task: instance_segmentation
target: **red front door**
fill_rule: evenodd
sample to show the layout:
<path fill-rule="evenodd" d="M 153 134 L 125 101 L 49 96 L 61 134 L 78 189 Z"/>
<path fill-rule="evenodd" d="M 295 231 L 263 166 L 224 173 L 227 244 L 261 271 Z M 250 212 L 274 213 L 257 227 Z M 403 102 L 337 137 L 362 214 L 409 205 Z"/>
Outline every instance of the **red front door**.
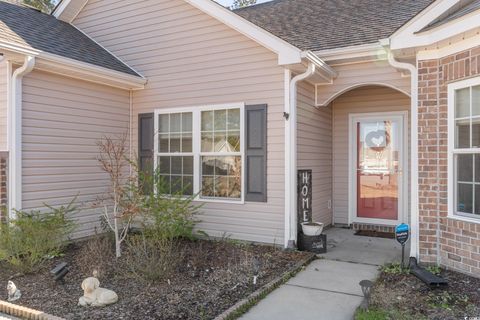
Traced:
<path fill-rule="evenodd" d="M 398 220 L 399 214 L 399 195 L 401 156 L 402 149 L 401 142 L 401 120 L 397 119 L 382 120 L 368 119 L 359 119 L 354 122 L 356 127 L 356 217 L 366 219 Z"/>

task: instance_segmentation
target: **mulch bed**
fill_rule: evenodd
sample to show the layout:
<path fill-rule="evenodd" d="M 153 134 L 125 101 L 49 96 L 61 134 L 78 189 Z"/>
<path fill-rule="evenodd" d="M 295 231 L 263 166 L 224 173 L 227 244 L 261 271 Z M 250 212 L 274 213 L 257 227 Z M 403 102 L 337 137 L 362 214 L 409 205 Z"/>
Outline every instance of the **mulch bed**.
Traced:
<path fill-rule="evenodd" d="M 390 316 L 389 319 L 462 319 L 480 317 L 480 279 L 468 276 L 457 272 L 442 270 L 440 275 L 447 280 L 449 284 L 446 289 L 431 289 L 413 275 L 407 274 L 391 274 L 383 272 L 375 285 L 372 296 L 371 307 L 378 310 L 386 310 Z"/>
<path fill-rule="evenodd" d="M 116 291 L 120 302 L 103 308 L 81 307 L 77 305 L 79 297 L 84 294 L 80 286 L 83 279 L 92 275 L 92 268 L 88 266 L 94 257 L 102 254 L 101 245 L 84 242 L 70 246 L 63 257 L 53 259 L 35 274 L 23 275 L 16 275 L 13 280 L 22 292 L 22 298 L 16 303 L 31 308 L 69 319 L 211 319 L 264 285 L 285 272 L 310 255 L 307 253 L 282 251 L 271 246 L 245 244 L 228 241 L 208 241 L 204 240 L 182 242 L 182 261 L 170 277 L 162 282 L 150 283 L 128 276 L 121 264 L 116 263 L 114 257 L 106 253 L 103 259 L 99 278 L 101 287 Z M 55 283 L 48 271 L 61 261 L 69 262 L 70 270 L 63 285 Z M 5 285 L 15 272 L 6 265 L 0 263 L 0 283 Z M 254 265 L 261 265 L 257 285 L 253 285 Z M 0 299 L 6 300 L 6 290 L 0 292 Z"/>

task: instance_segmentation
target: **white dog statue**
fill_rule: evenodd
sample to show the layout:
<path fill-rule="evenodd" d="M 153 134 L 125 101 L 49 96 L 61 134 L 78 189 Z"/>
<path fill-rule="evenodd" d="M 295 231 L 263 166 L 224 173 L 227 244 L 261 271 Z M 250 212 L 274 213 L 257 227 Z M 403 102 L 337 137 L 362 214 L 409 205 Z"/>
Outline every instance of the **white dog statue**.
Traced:
<path fill-rule="evenodd" d="M 18 300 L 21 296 L 21 294 L 20 290 L 18 290 L 16 286 L 12 281 L 8 281 L 7 287 L 8 297 L 8 301 L 11 302 Z"/>
<path fill-rule="evenodd" d="M 99 287 L 100 283 L 98 279 L 94 277 L 89 277 L 83 281 L 81 286 L 84 291 L 84 296 L 79 298 L 79 306 L 86 306 L 90 305 L 94 307 L 101 307 L 115 303 L 118 301 L 118 295 L 114 291 L 102 288 Z"/>

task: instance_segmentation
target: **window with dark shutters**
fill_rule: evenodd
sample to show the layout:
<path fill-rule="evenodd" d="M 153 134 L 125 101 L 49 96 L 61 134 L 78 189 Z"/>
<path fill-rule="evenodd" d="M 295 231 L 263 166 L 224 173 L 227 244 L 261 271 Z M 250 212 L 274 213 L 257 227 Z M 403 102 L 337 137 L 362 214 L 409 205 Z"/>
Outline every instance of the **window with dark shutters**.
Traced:
<path fill-rule="evenodd" d="M 267 202 L 267 114 L 267 105 L 252 105 L 245 107 L 245 152 L 246 174 L 245 201 L 256 202 Z"/>

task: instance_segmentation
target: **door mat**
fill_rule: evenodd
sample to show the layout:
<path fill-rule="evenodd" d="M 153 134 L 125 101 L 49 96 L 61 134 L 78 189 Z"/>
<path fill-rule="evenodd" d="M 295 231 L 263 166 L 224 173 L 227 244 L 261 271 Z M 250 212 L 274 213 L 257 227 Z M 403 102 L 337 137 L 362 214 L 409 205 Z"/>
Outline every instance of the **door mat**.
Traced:
<path fill-rule="evenodd" d="M 390 239 L 395 239 L 395 234 L 390 232 L 385 232 L 374 230 L 359 230 L 355 232 L 355 235 L 360 236 L 374 237 Z"/>

